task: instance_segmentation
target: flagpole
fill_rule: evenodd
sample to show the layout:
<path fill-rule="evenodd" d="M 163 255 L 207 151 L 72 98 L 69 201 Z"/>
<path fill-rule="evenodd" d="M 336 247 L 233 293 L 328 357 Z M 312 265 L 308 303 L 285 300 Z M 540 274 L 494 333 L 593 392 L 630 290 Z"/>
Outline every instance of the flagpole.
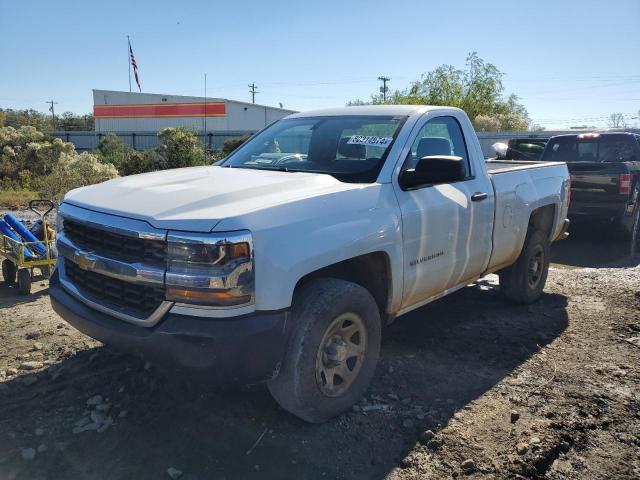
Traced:
<path fill-rule="evenodd" d="M 130 53 L 131 49 L 130 44 L 130 40 L 129 35 L 127 35 L 128 45 L 128 50 L 127 54 L 128 62 L 128 72 L 129 86 L 129 90 L 130 94 L 132 92 L 131 81 L 131 62 Z"/>
<path fill-rule="evenodd" d="M 206 110 L 207 106 L 207 75 L 205 72 L 204 77 L 204 124 L 205 144 L 206 146 L 206 142 L 207 138 L 206 136 L 207 132 L 207 114 Z"/>

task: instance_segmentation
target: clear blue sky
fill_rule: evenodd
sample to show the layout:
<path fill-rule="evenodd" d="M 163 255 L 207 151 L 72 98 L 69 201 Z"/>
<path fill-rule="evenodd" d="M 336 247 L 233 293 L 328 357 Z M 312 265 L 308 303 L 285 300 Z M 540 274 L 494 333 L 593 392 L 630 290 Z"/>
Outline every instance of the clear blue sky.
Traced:
<path fill-rule="evenodd" d="M 0 0 L 0 65 L 0 106 L 7 108 L 35 108 L 46 112 L 46 99 L 58 100 L 57 111 L 91 112 L 92 105 L 91 89 L 128 90 L 126 34 L 130 35 L 139 67 L 143 92 L 203 95 L 203 73 L 208 73 L 208 95 L 249 101 L 247 84 L 255 81 L 260 90 L 256 102 L 299 110 L 340 105 L 354 98 L 366 99 L 379 88 L 378 75 L 390 76 L 390 88 L 402 88 L 443 62 L 462 67 L 467 53 L 474 50 L 505 73 L 506 93 L 518 93 L 534 121 L 553 128 L 579 124 L 604 125 L 604 117 L 614 111 L 637 116 L 640 105 L 640 0 L 436 1 L 423 0 L 369 1 L 256 1 L 252 0 L 202 1 L 30 1 Z"/>

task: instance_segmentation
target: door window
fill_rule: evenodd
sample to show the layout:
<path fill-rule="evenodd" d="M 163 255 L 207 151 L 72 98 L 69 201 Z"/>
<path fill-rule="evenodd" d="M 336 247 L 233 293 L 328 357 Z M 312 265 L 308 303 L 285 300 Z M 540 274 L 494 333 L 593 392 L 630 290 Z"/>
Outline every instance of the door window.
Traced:
<path fill-rule="evenodd" d="M 449 116 L 435 117 L 429 121 L 422 127 L 411 148 L 409 155 L 405 164 L 405 168 L 413 168 L 419 159 L 425 156 L 446 155 L 458 156 L 463 158 L 465 167 L 465 176 L 470 176 L 470 168 L 467 149 L 461 127 L 455 118 Z"/>

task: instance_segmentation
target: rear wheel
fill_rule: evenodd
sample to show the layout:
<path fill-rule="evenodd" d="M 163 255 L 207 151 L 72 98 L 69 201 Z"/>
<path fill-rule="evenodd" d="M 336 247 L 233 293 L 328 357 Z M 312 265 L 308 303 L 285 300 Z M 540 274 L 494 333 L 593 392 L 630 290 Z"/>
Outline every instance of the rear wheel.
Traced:
<path fill-rule="evenodd" d="M 18 288 L 19 293 L 26 295 L 31 292 L 31 282 L 32 278 L 29 269 L 23 268 L 18 270 L 17 276 Z"/>
<path fill-rule="evenodd" d="M 306 421 L 316 423 L 324 421 L 350 408 L 362 395 L 372 379 L 379 355 L 381 334 L 381 322 L 377 304 L 369 292 L 358 284 L 331 278 L 322 278 L 310 282 L 297 293 L 294 299 L 292 311 L 292 323 L 295 329 L 291 333 L 287 351 L 279 375 L 268 384 L 271 394 L 283 408 Z"/>
<path fill-rule="evenodd" d="M 542 294 L 548 274 L 550 250 L 550 242 L 546 235 L 541 230 L 533 230 L 528 233 L 521 254 L 513 265 L 499 273 L 501 290 L 505 297 L 517 303 L 528 304 L 537 301 Z"/>
<path fill-rule="evenodd" d="M 12 285 L 15 283 L 17 270 L 15 265 L 8 259 L 4 259 L 2 262 L 2 273 L 4 281 L 6 285 Z"/>
<path fill-rule="evenodd" d="M 619 221 L 620 226 L 625 240 L 629 241 L 629 250 L 631 257 L 633 257 L 640 254 L 640 183 L 637 182 L 633 189 L 630 197 L 630 201 L 633 206 L 633 209 L 630 215 L 623 216 Z"/>
<path fill-rule="evenodd" d="M 635 208 L 633 214 L 633 220 L 631 225 L 629 237 L 630 243 L 630 253 L 631 257 L 634 257 L 640 255 L 640 200 L 637 200 Z"/>

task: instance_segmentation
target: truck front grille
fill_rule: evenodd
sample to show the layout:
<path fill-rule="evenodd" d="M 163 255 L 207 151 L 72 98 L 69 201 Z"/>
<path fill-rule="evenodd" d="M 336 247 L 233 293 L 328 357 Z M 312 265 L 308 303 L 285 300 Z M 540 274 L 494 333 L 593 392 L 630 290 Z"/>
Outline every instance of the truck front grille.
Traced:
<path fill-rule="evenodd" d="M 142 239 L 124 235 L 92 227 L 69 219 L 65 219 L 63 229 L 66 236 L 75 244 L 84 250 L 90 251 L 100 255 L 132 263 L 136 262 L 154 265 L 164 265 L 167 248 L 166 241 Z"/>
<path fill-rule="evenodd" d="M 147 318 L 157 309 L 164 300 L 165 294 L 164 288 L 131 283 L 112 278 L 95 272 L 84 270 L 67 258 L 64 263 L 65 276 L 87 298 L 115 310 L 124 311 L 133 316 L 140 318 Z"/>

